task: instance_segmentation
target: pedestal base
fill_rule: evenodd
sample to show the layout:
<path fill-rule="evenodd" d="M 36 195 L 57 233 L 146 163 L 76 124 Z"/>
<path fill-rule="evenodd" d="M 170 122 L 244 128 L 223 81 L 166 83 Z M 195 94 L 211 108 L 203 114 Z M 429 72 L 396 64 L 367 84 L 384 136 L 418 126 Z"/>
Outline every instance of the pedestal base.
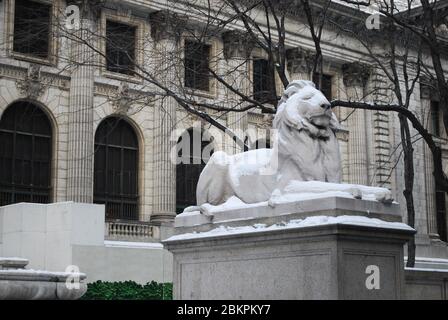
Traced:
<path fill-rule="evenodd" d="M 336 217 L 313 217 L 280 225 L 268 226 L 260 225 L 231 228 L 222 227 L 207 232 L 182 234 L 174 236 L 163 242 L 174 255 L 174 298 L 179 299 L 371 299 L 400 299 L 404 297 L 404 279 L 403 244 L 416 232 L 404 223 L 389 222 L 358 216 L 338 216 Z"/>

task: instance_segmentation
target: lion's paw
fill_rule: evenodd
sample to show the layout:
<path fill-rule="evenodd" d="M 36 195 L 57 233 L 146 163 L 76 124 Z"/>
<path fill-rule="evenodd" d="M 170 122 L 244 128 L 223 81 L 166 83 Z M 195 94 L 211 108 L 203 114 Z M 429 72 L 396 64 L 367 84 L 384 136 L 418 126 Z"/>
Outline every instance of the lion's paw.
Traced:
<path fill-rule="evenodd" d="M 199 205 L 199 209 L 200 213 L 207 217 L 211 220 L 214 218 L 214 214 L 211 212 L 210 211 L 205 205 L 201 205 L 200 207 Z"/>
<path fill-rule="evenodd" d="M 272 208 L 274 208 L 275 207 L 277 203 L 276 203 L 277 201 L 282 195 L 281 191 L 279 189 L 275 189 L 272 193 L 269 199 L 268 200 L 268 205 Z"/>
<path fill-rule="evenodd" d="M 386 191 L 382 192 L 377 192 L 375 195 L 376 200 L 383 203 L 392 203 L 394 199 L 393 200 L 392 193 L 389 191 Z"/>
<path fill-rule="evenodd" d="M 355 199 L 362 199 L 362 193 L 361 189 L 354 187 L 350 189 L 350 192 Z"/>

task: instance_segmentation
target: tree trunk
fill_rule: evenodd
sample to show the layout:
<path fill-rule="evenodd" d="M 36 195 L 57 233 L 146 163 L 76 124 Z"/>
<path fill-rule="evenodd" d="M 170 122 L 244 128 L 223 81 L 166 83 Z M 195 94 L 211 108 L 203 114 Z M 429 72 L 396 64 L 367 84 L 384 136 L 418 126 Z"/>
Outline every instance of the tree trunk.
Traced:
<path fill-rule="evenodd" d="M 399 115 L 401 136 L 404 158 L 404 179 L 405 187 L 403 192 L 406 202 L 407 213 L 408 219 L 408 225 L 414 228 L 415 226 L 415 210 L 413 196 L 414 176 L 413 149 L 411 136 L 408 121 L 403 115 Z M 406 267 L 414 267 L 415 263 L 415 254 L 416 252 L 415 237 L 411 237 L 413 238 L 408 242 L 408 257 Z"/>

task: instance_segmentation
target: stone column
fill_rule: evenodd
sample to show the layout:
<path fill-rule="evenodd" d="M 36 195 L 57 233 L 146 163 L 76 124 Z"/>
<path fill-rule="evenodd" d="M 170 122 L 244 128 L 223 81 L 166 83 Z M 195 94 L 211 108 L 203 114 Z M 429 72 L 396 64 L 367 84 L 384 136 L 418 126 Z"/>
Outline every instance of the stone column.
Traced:
<path fill-rule="evenodd" d="M 93 167 L 94 145 L 93 118 L 94 80 L 94 52 L 82 40 L 73 40 L 71 46 L 71 59 L 75 67 L 71 75 L 69 103 L 68 126 L 68 151 L 67 196 L 67 200 L 72 201 L 90 203 L 93 201 Z M 84 40 L 89 44 L 95 43 L 95 39 L 92 38 L 92 34 L 96 34 L 95 21 L 95 12 L 87 2 L 82 2 L 81 15 L 81 28 L 75 32 L 78 38 Z"/>
<path fill-rule="evenodd" d="M 349 182 L 357 184 L 368 185 L 368 179 L 367 150 L 366 114 L 365 110 L 356 109 L 352 112 L 350 109 L 351 114 L 347 120 L 349 132 L 348 144 L 349 166 Z M 364 88 L 368 73 L 366 72 L 366 68 L 362 65 L 358 63 L 351 63 L 342 65 L 343 76 L 343 80 L 346 90 L 347 100 L 352 101 L 360 101 L 363 97 Z"/>
<path fill-rule="evenodd" d="M 224 56 L 226 60 L 226 66 L 228 74 L 226 74 L 226 81 L 234 87 L 244 94 L 248 95 L 250 82 L 249 75 L 249 65 L 248 61 L 252 48 L 252 43 L 249 36 L 240 31 L 228 31 L 222 34 L 224 46 Z M 244 134 L 248 124 L 247 112 L 229 112 L 227 115 L 227 127 L 232 130 L 243 142 L 245 138 Z M 228 105 L 237 108 L 242 108 L 245 104 L 241 102 L 240 96 L 226 89 L 226 98 Z M 226 151 L 231 154 L 239 153 L 245 151 L 241 147 L 231 140 Z M 227 134 L 225 139 L 228 139 Z"/>
<path fill-rule="evenodd" d="M 156 105 L 155 111 L 154 132 L 154 181 L 153 210 L 150 221 L 156 224 L 169 225 L 174 221 L 176 201 L 176 166 L 171 160 L 170 154 L 176 143 L 170 139 L 172 133 L 176 126 L 176 115 L 177 103 L 172 97 L 165 97 L 164 99 L 160 99 L 160 103 Z M 177 76 L 175 66 L 181 63 L 175 61 L 178 59 L 179 41 L 179 37 L 175 29 L 175 25 L 176 17 L 167 11 L 159 11 L 150 15 L 151 29 L 151 34 L 154 41 L 155 58 L 156 60 L 155 66 L 158 77 L 163 81 L 163 85 L 172 90 L 175 90 L 175 84 Z"/>
<path fill-rule="evenodd" d="M 287 63 L 287 67 L 290 77 L 290 81 L 295 80 L 312 80 L 311 74 L 313 61 L 313 54 L 311 51 L 300 48 L 294 48 L 286 50 Z"/>

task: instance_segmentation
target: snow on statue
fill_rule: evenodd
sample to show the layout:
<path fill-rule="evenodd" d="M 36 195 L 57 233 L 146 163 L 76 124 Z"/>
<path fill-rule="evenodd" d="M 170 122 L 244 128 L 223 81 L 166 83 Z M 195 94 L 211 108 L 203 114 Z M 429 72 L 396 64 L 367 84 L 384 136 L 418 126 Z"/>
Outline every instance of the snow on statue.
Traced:
<path fill-rule="evenodd" d="M 389 189 L 346 184 L 341 184 L 341 163 L 338 143 L 335 133 L 339 127 L 338 121 L 330 106 L 329 102 L 321 92 L 317 90 L 312 82 L 303 80 L 297 80 L 291 82 L 286 89 L 279 103 L 274 120 L 273 126 L 277 133 L 273 149 L 259 149 L 233 155 L 228 155 L 221 151 L 213 154 L 200 176 L 197 187 L 197 202 L 199 206 L 204 204 L 219 205 L 235 196 L 245 203 L 254 203 L 267 201 L 279 196 L 306 193 L 339 192 L 347 192 L 357 198 L 371 198 L 385 202 L 393 201 Z"/>

